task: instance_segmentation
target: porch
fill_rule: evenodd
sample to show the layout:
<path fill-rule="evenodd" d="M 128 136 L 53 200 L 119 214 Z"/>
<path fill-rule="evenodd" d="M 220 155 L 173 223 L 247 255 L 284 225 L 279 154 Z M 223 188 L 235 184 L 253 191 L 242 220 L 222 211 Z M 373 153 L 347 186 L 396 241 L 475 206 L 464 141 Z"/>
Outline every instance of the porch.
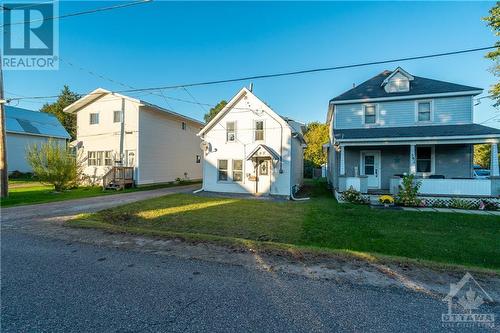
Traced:
<path fill-rule="evenodd" d="M 345 144 L 337 146 L 338 164 L 338 174 L 336 188 L 339 193 L 351 188 L 365 194 L 381 195 L 385 193 L 394 195 L 398 193 L 404 174 L 415 174 L 415 180 L 420 183 L 419 195 L 425 196 L 492 197 L 500 197 L 500 184 L 498 154 L 498 146 L 497 142 L 491 143 L 491 150 L 490 177 L 479 179 L 473 177 L 473 143 L 425 143 L 413 142 L 407 145 L 349 145 Z"/>

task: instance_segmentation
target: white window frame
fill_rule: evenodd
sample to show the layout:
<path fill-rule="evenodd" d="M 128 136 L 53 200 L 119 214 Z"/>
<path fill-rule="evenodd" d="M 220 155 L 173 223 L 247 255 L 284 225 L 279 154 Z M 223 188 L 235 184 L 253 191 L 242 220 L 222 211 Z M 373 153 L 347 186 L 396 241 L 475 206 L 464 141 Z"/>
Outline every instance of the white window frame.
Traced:
<path fill-rule="evenodd" d="M 261 142 L 265 141 L 265 136 L 266 138 L 265 131 L 265 120 L 261 119 L 263 120 L 254 120 L 253 137 L 254 142 Z M 257 140 L 256 137 L 257 131 L 262 131 L 262 139 Z M 262 130 L 257 130 L 257 122 L 262 122 Z"/>
<path fill-rule="evenodd" d="M 103 156 L 104 154 L 104 166 L 112 166 L 113 164 L 113 156 L 112 151 L 104 151 Z"/>
<path fill-rule="evenodd" d="M 420 124 L 428 124 L 433 122 L 434 120 L 434 100 L 430 99 L 425 99 L 427 100 L 416 100 L 415 103 L 415 123 Z M 421 121 L 419 119 L 419 104 L 421 104 L 422 103 L 429 103 L 430 105 L 430 113 L 429 120 L 425 120 Z"/>
<path fill-rule="evenodd" d="M 229 180 L 229 165 L 231 160 L 227 159 L 217 159 L 217 182 L 228 182 Z M 226 180 L 220 179 L 220 171 L 221 173 L 220 165 L 220 161 L 226 161 L 226 169 L 221 169 L 226 172 Z"/>
<path fill-rule="evenodd" d="M 378 124 L 379 120 L 378 111 L 378 104 L 363 104 L 362 109 L 363 125 L 373 126 Z M 372 106 L 374 107 L 375 115 L 374 113 L 375 118 L 375 122 L 373 123 L 366 123 L 366 108 Z"/>
<path fill-rule="evenodd" d="M 226 121 L 225 126 L 226 124 L 226 142 L 236 142 L 237 140 L 237 122 L 235 121 Z M 234 124 L 234 128 L 232 132 L 234 136 L 234 140 L 229 140 L 229 134 L 231 133 L 228 129 L 228 123 L 232 123 Z"/>
<path fill-rule="evenodd" d="M 231 162 L 231 179 L 233 182 L 237 182 L 239 183 L 243 182 L 244 176 L 244 160 L 242 159 L 232 159 Z M 234 162 L 237 161 L 241 161 L 241 169 L 239 170 L 235 170 L 234 166 Z M 234 180 L 234 173 L 237 172 L 241 173 L 241 180 Z"/>
<path fill-rule="evenodd" d="M 95 151 L 88 151 L 87 154 L 87 165 L 90 166 L 97 166 L 97 152 Z"/>
<path fill-rule="evenodd" d="M 97 112 L 98 113 L 94 112 L 90 112 L 92 113 L 89 113 L 89 125 L 98 125 L 99 123 L 99 113 Z M 92 116 L 96 116 L 97 121 L 96 122 L 92 122 Z"/>
<path fill-rule="evenodd" d="M 436 162 L 435 153 L 435 145 L 417 145 L 415 148 L 415 166 L 416 174 L 423 177 L 427 177 L 431 175 L 435 174 L 435 160 Z M 430 172 L 419 172 L 418 169 L 418 159 L 419 161 L 418 154 L 418 149 L 420 148 L 431 148 L 431 168 Z"/>
<path fill-rule="evenodd" d="M 123 111 L 119 110 L 114 110 L 113 113 L 113 123 L 121 123 L 123 120 Z M 118 121 L 116 119 L 116 115 L 119 114 Z"/>

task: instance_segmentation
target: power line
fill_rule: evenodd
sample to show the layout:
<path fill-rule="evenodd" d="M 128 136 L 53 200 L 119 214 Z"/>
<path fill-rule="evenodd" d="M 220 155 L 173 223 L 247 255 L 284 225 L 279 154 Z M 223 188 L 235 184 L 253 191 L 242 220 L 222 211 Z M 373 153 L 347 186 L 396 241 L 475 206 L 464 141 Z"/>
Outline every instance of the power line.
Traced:
<path fill-rule="evenodd" d="M 10 23 L 1 25 L 2 28 L 8 26 L 26 24 L 36 22 L 40 22 L 53 20 L 71 17 L 89 14 L 123 8 L 141 4 L 153 1 L 154 0 L 141 0 L 139 1 L 122 4 L 112 6 L 97 8 L 89 10 L 78 12 L 65 14 L 57 16 L 50 17 L 25 21 L 17 22 Z M 12 10 L 6 7 L 2 7 L 5 9 Z"/>
<path fill-rule="evenodd" d="M 368 62 L 353 64 L 328 67 L 294 71 L 259 75 L 253 75 L 242 77 L 229 79 L 208 81 L 165 86 L 122 90 L 114 91 L 114 93 L 127 93 L 143 91 L 174 89 L 189 87 L 212 85 L 218 84 L 269 78 L 298 75 L 344 69 L 370 66 L 375 65 L 414 60 L 418 60 L 439 57 L 462 54 L 481 51 L 498 48 L 496 46 L 490 46 L 486 47 L 459 50 L 441 53 L 436 53 L 424 55 L 400 58 Z M 58 96 L 31 96 L 24 99 L 31 99 L 52 98 Z M 17 100 L 22 98 L 12 98 L 9 100 Z"/>

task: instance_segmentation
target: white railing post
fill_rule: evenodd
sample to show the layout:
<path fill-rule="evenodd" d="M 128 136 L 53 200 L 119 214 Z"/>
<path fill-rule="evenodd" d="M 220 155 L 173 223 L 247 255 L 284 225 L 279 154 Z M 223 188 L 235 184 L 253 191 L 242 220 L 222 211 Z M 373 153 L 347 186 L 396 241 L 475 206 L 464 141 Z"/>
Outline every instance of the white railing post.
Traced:
<path fill-rule="evenodd" d="M 499 176 L 499 169 L 498 150 L 498 145 L 497 143 L 493 143 L 492 145 L 491 143 L 491 149 L 490 168 L 490 172 L 491 176 Z"/>
<path fill-rule="evenodd" d="M 340 174 L 341 176 L 345 175 L 345 148 L 344 146 L 340 146 Z"/>
<path fill-rule="evenodd" d="M 416 148 L 415 144 L 411 144 L 410 147 L 410 171 L 409 169 L 410 174 L 416 174 Z"/>

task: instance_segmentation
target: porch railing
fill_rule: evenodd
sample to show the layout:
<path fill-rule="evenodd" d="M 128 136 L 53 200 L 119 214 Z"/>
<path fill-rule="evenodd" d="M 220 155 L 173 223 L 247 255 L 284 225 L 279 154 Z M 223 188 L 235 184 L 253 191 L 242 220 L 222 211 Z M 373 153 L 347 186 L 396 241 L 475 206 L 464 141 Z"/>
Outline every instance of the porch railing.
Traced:
<path fill-rule="evenodd" d="M 414 180 L 421 183 L 419 190 L 419 195 L 468 196 L 499 196 L 499 189 L 500 179 L 496 178 L 488 179 L 430 179 L 425 178 Z M 398 185 L 402 184 L 402 179 L 395 177 L 391 179 L 390 191 L 394 194 L 397 193 Z"/>

